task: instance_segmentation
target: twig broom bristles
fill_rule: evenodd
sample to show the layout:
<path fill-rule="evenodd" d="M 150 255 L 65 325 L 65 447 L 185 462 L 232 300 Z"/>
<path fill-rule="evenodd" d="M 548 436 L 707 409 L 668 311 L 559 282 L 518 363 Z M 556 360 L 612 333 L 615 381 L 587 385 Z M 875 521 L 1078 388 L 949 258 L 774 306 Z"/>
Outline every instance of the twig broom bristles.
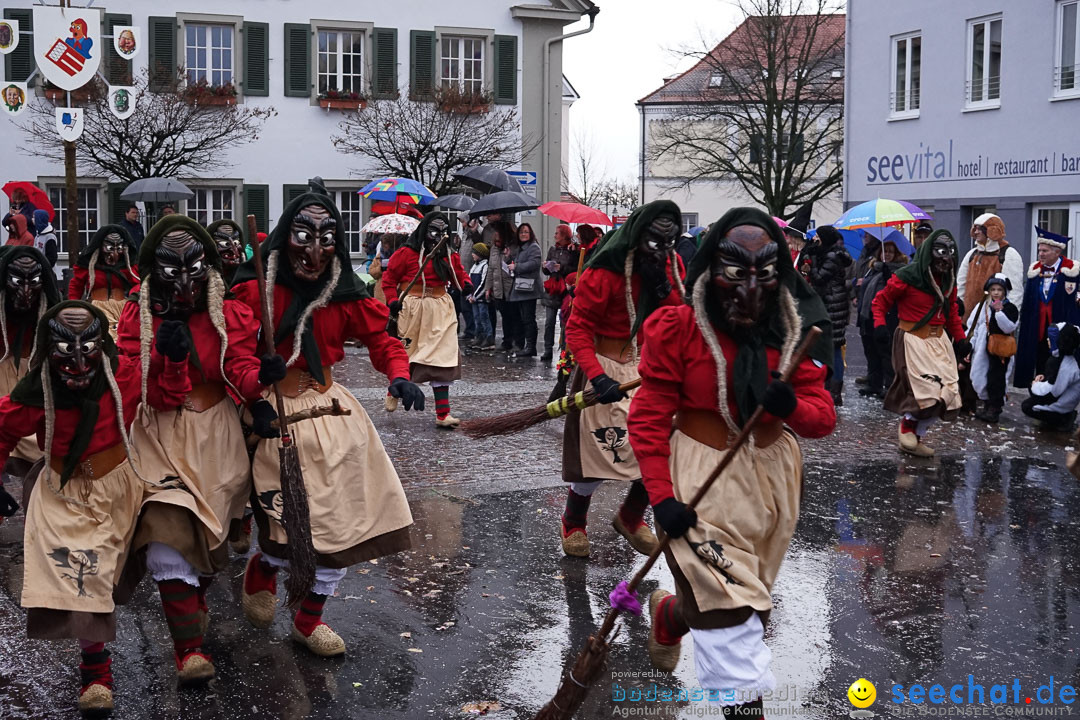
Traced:
<path fill-rule="evenodd" d="M 567 415 L 573 412 L 578 412 L 596 404 L 595 392 L 590 389 L 572 395 L 568 395 L 539 407 L 522 410 L 497 416 L 465 421 L 461 424 L 462 431 L 468 436 L 475 439 L 518 433 L 541 423 Z M 619 385 L 620 390 L 626 393 L 638 387 L 641 382 L 640 378 Z"/>

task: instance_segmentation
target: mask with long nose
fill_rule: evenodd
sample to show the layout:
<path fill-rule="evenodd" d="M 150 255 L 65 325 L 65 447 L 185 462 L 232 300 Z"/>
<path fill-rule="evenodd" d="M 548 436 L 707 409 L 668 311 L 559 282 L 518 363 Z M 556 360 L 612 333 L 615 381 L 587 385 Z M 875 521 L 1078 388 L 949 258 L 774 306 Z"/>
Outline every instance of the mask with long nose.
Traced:
<path fill-rule="evenodd" d="M 39 261 L 29 256 L 24 255 L 15 259 L 8 265 L 5 280 L 5 291 L 9 308 L 16 313 L 23 314 L 38 311 L 43 286 L 42 275 L 43 269 Z"/>
<path fill-rule="evenodd" d="M 205 249 L 187 230 L 176 230 L 165 235 L 155 250 L 155 261 L 152 277 L 150 304 L 152 314 L 170 319 L 187 320 L 195 311 L 206 309 L 206 288 L 210 269 L 205 260 Z"/>
<path fill-rule="evenodd" d="M 294 275 L 302 281 L 313 282 L 318 280 L 327 269 L 335 253 L 335 240 L 338 230 L 335 220 L 327 209 L 318 204 L 312 204 L 301 209 L 292 221 L 288 243 L 288 258 Z"/>
<path fill-rule="evenodd" d="M 225 275 L 231 277 L 236 268 L 244 261 L 243 243 L 240 232 L 228 225 L 222 225 L 215 229 L 213 236 L 222 264 Z"/>
<path fill-rule="evenodd" d="M 956 245 L 952 238 L 946 235 L 939 235 L 933 242 L 932 252 L 931 269 L 939 284 L 945 279 L 955 274 L 956 263 L 958 254 Z"/>
<path fill-rule="evenodd" d="M 54 377 L 71 391 L 82 391 L 88 388 L 101 368 L 103 357 L 103 324 L 90 311 L 83 308 L 67 308 L 59 312 L 49 323 L 49 343 L 48 362 Z"/>
<path fill-rule="evenodd" d="M 778 291 L 779 281 L 777 261 L 779 248 L 764 228 L 748 225 L 741 225 L 733 228 L 722 238 L 711 263 L 711 283 L 714 289 L 714 294 L 723 304 L 723 316 L 731 329 L 748 329 L 763 321 Z"/>
<path fill-rule="evenodd" d="M 117 233 L 109 233 L 102 239 L 100 259 L 107 265 L 112 266 L 120 265 L 123 259 L 124 253 L 124 242 L 122 237 Z"/>

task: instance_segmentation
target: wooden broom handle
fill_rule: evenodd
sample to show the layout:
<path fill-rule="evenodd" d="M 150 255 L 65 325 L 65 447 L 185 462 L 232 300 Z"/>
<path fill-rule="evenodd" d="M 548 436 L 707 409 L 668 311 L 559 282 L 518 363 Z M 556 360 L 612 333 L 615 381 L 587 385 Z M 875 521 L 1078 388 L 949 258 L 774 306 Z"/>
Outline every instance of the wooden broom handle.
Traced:
<path fill-rule="evenodd" d="M 260 300 L 261 316 L 261 329 L 267 354 L 272 355 L 276 353 L 272 320 L 270 309 L 269 294 L 270 290 L 266 286 L 261 247 L 257 240 L 257 227 L 255 215 L 249 214 L 247 220 L 249 239 L 254 249 L 253 258 Z M 292 443 L 288 431 L 288 420 L 284 405 L 284 397 L 279 388 L 277 383 L 273 383 L 281 434 L 281 440 L 284 447 Z"/>

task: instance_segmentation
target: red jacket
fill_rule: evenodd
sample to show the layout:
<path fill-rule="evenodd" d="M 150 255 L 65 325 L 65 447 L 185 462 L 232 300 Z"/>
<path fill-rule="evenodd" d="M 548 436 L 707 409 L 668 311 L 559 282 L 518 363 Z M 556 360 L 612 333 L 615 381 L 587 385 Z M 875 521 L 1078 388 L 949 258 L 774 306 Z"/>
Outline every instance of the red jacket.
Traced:
<path fill-rule="evenodd" d="M 122 273 L 129 281 L 126 287 L 111 274 L 99 269 L 95 268 L 95 276 L 94 289 L 105 289 L 111 292 L 114 288 L 122 290 L 126 295 L 133 287 L 139 283 L 139 278 L 131 267 L 119 268 Z M 73 274 L 68 287 L 68 299 L 82 300 L 84 293 L 89 286 L 89 269 L 77 266 L 73 270 Z"/>
<path fill-rule="evenodd" d="M 652 503 L 656 504 L 673 495 L 669 463 L 672 423 L 677 410 L 710 410 L 719 413 L 716 364 L 695 321 L 693 309 L 684 305 L 676 307 L 663 307 L 652 314 L 645 324 L 642 333 L 644 340 L 639 367 L 642 384 L 632 399 L 628 422 L 630 440 Z M 810 438 L 824 437 L 834 430 L 836 422 L 835 409 L 830 395 L 824 386 L 826 367 L 805 358 L 790 379 L 797 398 L 796 409 L 783 422 L 799 435 Z M 735 342 L 725 334 L 716 333 L 728 367 L 727 394 L 729 409 L 733 417 L 738 417 L 731 374 L 737 350 Z M 768 346 L 766 353 L 770 370 L 778 369 L 780 352 Z M 772 416 L 765 414 L 762 420 L 775 420 Z"/>
<path fill-rule="evenodd" d="M 576 283 L 573 304 L 573 311 L 566 325 L 566 344 L 573 354 L 576 361 L 591 380 L 605 372 L 597 360 L 594 347 L 596 335 L 625 339 L 629 339 L 631 331 L 625 293 L 625 278 L 623 274 L 604 269 L 591 268 L 584 271 Z M 682 305 L 683 301 L 676 290 L 670 263 L 667 264 L 668 277 L 672 284 L 672 292 L 663 300 L 662 305 Z M 635 273 L 631 279 L 631 292 L 636 307 L 640 294 L 641 277 Z M 685 276 L 681 260 L 678 260 L 680 277 Z M 644 333 L 639 332 L 639 345 L 644 343 Z"/>
<path fill-rule="evenodd" d="M 875 327 L 886 326 L 886 315 L 893 305 L 897 305 L 899 321 L 908 322 L 919 322 L 933 306 L 935 298 L 930 294 L 910 286 L 894 274 L 883 289 L 878 292 L 871 303 Z M 965 340 L 965 334 L 956 304 L 957 294 L 955 285 L 949 296 L 952 302 L 947 303 L 947 317 L 945 307 L 939 309 L 929 322 L 930 325 L 945 325 L 949 335 L 954 341 Z"/>
<path fill-rule="evenodd" d="M 386 331 L 389 314 L 387 306 L 372 297 L 352 302 L 333 302 L 313 312 L 310 320 L 322 362 L 327 366 L 335 365 L 345 359 L 344 345 L 345 339 L 356 339 L 369 348 L 370 359 L 375 368 L 390 379 L 410 377 L 408 356 L 401 342 L 389 336 Z M 260 318 L 261 314 L 258 288 L 254 279 L 232 287 L 232 292 Z M 277 283 L 274 288 L 274 326 L 278 325 L 293 296 L 292 290 Z M 294 340 L 292 334 L 277 344 L 276 352 L 287 359 L 292 355 Z M 308 369 L 302 353 L 291 367 Z"/>
<path fill-rule="evenodd" d="M 157 352 L 155 340 L 151 340 L 149 377 L 147 385 L 147 401 L 154 409 L 162 411 L 173 410 L 181 406 L 194 385 L 210 382 L 222 382 L 220 353 L 221 343 L 208 312 L 204 311 L 193 315 L 187 322 L 195 346 L 192 351 L 198 358 L 202 368 L 202 374 L 189 358 L 176 363 Z M 258 380 L 260 362 L 257 355 L 257 335 L 259 327 L 250 308 L 237 300 L 226 299 L 223 308 L 228 343 L 224 363 L 225 373 L 229 381 L 247 402 L 260 398 L 263 387 Z M 118 325 L 118 346 L 121 354 L 138 362 L 140 357 L 140 324 L 138 303 L 128 301 L 123 310 Z M 153 320 L 154 339 L 163 319 L 155 316 Z"/>
<path fill-rule="evenodd" d="M 411 248 L 404 246 L 394 252 L 390 259 L 388 266 L 381 276 L 381 285 L 388 304 L 398 299 L 398 285 L 402 283 L 408 284 L 419 270 L 420 254 Z M 451 267 L 461 288 L 470 285 L 470 278 L 465 272 L 460 260 L 459 254 L 455 252 L 450 254 Z M 447 282 L 440 279 L 437 275 L 433 261 L 424 267 L 423 281 L 429 286 L 436 286 L 447 287 Z M 422 281 L 417 281 L 418 287 Z"/>

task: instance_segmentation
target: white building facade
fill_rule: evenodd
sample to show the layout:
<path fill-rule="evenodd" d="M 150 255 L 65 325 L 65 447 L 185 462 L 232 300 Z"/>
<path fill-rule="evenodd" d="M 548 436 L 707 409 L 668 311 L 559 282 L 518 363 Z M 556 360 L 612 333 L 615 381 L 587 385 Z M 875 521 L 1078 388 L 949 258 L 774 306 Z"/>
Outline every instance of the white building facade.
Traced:
<path fill-rule="evenodd" d="M 1068 256 L 1080 254 L 1080 25 L 1080 0 L 955 0 L 945 3 L 928 0 L 888 3 L 854 0 L 848 3 L 845 177 L 845 202 L 848 206 L 879 197 L 911 201 L 934 215 L 934 225 L 956 233 L 962 247 L 969 247 L 969 229 L 974 218 L 985 211 L 995 212 L 1005 221 L 1008 241 L 1029 261 L 1034 258 L 1035 224 L 1073 239 Z"/>
<path fill-rule="evenodd" d="M 342 154 L 330 142 L 346 110 L 323 107 L 327 89 L 356 90 L 375 98 L 410 92 L 420 81 L 489 92 L 495 105 L 516 105 L 526 147 L 532 147 L 520 169 L 537 172 L 537 195 L 542 201 L 559 199 L 565 111 L 561 39 L 565 27 L 596 8 L 587 0 L 541 0 L 524 4 L 494 0 L 447 3 L 413 0 L 383 3 L 235 0 L 226 4 L 212 0 L 185 0 L 178 6 L 123 0 L 107 0 L 105 7 L 78 8 L 77 13 L 100 13 L 103 35 L 116 25 L 138 26 L 145 46 L 135 58 L 116 67 L 103 59 L 99 74 L 112 84 L 123 84 L 109 75 L 124 71 L 137 77 L 149 68 L 183 67 L 188 79 L 218 86 L 230 83 L 237 89 L 236 102 L 274 107 L 276 114 L 265 121 L 257 141 L 230 149 L 224 170 L 181 178 L 196 194 L 176 208 L 204 223 L 255 213 L 261 231 L 274 225 L 287 201 L 306 188 L 307 178 L 322 176 L 342 211 L 352 251 L 359 257 L 362 245 L 360 228 L 368 217 L 367 204 L 356 191 L 372 179 L 364 167 L 367 158 Z M 27 138 L 12 120 L 0 120 L 0 156 L 5 157 L 5 179 L 32 180 L 49 193 L 61 215 L 53 224 L 63 234 L 63 165 L 26 154 Z M 123 183 L 79 167 L 80 232 L 84 243 L 98 226 L 121 219 L 125 204 L 119 198 Z M 6 81 L 23 80 L 33 72 L 31 0 L 9 0 L 3 16 L 21 21 L 20 47 L 4 58 Z"/>

